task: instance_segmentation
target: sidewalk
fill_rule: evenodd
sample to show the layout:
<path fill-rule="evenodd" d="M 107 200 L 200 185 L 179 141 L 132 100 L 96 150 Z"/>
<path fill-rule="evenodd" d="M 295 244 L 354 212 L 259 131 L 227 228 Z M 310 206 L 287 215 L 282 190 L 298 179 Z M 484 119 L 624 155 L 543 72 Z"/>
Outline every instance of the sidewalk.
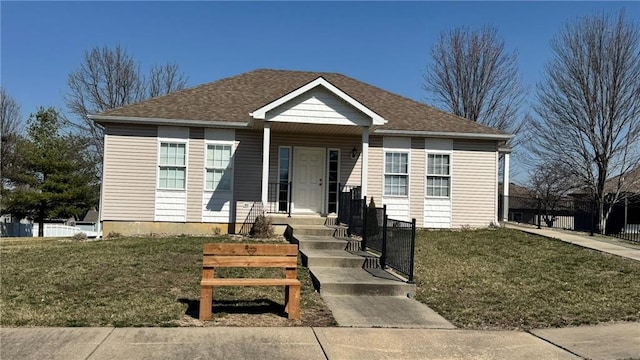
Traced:
<path fill-rule="evenodd" d="M 640 356 L 640 322 L 599 326 L 541 330 L 531 332 L 422 329 L 340 328 L 257 328 L 215 327 L 193 328 L 0 328 L 0 356 L 3 360 L 14 359 L 267 359 L 365 359 L 369 360 L 384 359 L 602 359 L 632 358 Z"/>
<path fill-rule="evenodd" d="M 538 229 L 533 226 L 529 226 L 511 223 L 505 223 L 505 227 L 520 230 L 525 232 L 559 240 L 606 253 L 615 255 L 638 261 L 640 261 L 640 249 L 613 244 L 597 240 L 587 235 L 583 235 L 579 233 L 569 233 L 550 228 L 544 228 Z"/>

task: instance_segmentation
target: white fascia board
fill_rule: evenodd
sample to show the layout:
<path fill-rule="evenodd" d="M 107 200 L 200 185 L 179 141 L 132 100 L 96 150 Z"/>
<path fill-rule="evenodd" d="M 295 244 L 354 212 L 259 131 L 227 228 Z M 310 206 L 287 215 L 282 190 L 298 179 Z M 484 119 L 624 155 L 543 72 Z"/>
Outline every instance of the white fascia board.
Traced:
<path fill-rule="evenodd" d="M 94 122 L 103 123 L 123 123 L 138 124 L 161 125 L 191 126 L 206 127 L 240 128 L 247 128 L 250 122 L 238 122 L 216 121 L 198 120 L 176 119 L 151 118 L 116 116 L 88 115 L 86 116 Z"/>
<path fill-rule="evenodd" d="M 430 137 L 447 138 L 470 139 L 493 140 L 509 140 L 515 136 L 511 134 L 496 134 L 474 133 L 439 132 L 429 131 L 400 130 L 381 129 L 376 129 L 373 134 L 380 135 L 409 136 Z"/>
<path fill-rule="evenodd" d="M 318 86 L 322 86 L 363 113 L 372 118 L 372 125 L 384 125 L 387 121 L 379 115 L 350 96 L 323 78 L 319 77 L 311 82 L 260 108 L 249 114 L 249 115 L 255 119 L 265 120 L 267 112 L 309 91 Z"/>

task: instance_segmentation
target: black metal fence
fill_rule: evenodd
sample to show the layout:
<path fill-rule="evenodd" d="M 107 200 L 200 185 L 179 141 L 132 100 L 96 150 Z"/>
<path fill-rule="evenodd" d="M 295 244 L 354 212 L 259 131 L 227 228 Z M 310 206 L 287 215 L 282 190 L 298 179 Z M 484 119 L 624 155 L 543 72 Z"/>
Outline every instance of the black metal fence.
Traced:
<path fill-rule="evenodd" d="M 607 235 L 626 240 L 640 243 L 640 197 L 635 197 L 633 198 L 627 198 L 613 205 L 612 206 L 605 232 Z"/>
<path fill-rule="evenodd" d="M 268 183 L 268 204 L 266 204 L 266 212 L 271 213 L 286 213 L 290 218 L 291 214 L 292 192 L 292 182 L 278 182 L 276 183 Z"/>
<path fill-rule="evenodd" d="M 567 198 L 542 199 L 540 198 L 511 196 L 505 197 L 501 194 L 499 204 L 499 214 L 502 215 L 502 206 L 506 198 L 508 205 L 508 220 L 515 222 L 547 227 L 578 231 L 583 231 L 593 233 L 596 229 L 595 206 L 593 202 L 579 199 Z"/>
<path fill-rule="evenodd" d="M 414 282 L 414 264 L 416 229 L 416 220 L 414 219 L 410 222 L 388 218 L 385 207 L 368 207 L 366 197 L 360 199 L 359 188 L 340 193 L 340 203 L 338 217 L 340 223 L 348 225 L 348 234 L 361 236 L 361 250 L 372 250 L 380 254 L 380 263 L 383 268 L 388 266 L 407 276 L 409 284 Z"/>
<path fill-rule="evenodd" d="M 508 220 L 515 222 L 547 227 L 586 232 L 590 233 L 599 232 L 598 215 L 598 207 L 594 201 L 575 198 L 567 198 L 545 199 L 529 197 L 506 196 L 508 207 Z M 640 199 L 632 200 L 626 199 L 615 204 L 605 204 L 605 211 L 611 209 L 605 230 L 605 234 L 611 236 L 631 241 L 640 242 Z M 500 194 L 499 205 L 499 216 L 502 217 L 505 197 Z"/>

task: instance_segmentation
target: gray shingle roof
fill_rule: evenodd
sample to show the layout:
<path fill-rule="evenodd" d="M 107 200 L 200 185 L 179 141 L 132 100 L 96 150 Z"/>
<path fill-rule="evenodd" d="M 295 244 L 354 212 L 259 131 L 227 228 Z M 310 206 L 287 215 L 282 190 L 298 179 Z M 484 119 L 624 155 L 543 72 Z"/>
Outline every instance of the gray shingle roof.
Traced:
<path fill-rule="evenodd" d="M 245 122 L 251 120 L 248 114 L 320 77 L 326 80 L 387 120 L 387 124 L 378 129 L 484 134 L 500 135 L 505 133 L 496 129 L 484 126 L 465 119 L 337 73 L 260 69 L 180 91 L 163 96 L 103 112 L 97 116 L 112 116 L 213 121 Z"/>

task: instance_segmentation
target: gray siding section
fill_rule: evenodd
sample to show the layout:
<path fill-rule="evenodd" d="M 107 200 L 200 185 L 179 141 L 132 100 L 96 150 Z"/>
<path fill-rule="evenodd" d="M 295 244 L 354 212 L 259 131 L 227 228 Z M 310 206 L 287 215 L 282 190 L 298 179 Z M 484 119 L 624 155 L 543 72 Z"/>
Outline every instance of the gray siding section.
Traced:
<path fill-rule="evenodd" d="M 382 202 L 383 170 L 383 138 L 378 136 L 371 136 L 369 140 L 368 174 L 368 193 L 366 194 L 368 198 L 374 198 L 377 206 L 382 206 Z"/>
<path fill-rule="evenodd" d="M 459 227 L 465 225 L 473 227 L 484 227 L 496 220 L 496 206 L 497 192 L 496 188 L 497 174 L 497 141 L 472 141 L 454 140 L 453 146 L 452 177 L 452 227 Z"/>
<path fill-rule="evenodd" d="M 261 201 L 262 157 L 262 131 L 251 131 L 237 130 L 235 133 L 237 147 L 235 152 L 234 167 L 234 197 L 233 201 Z"/>
<path fill-rule="evenodd" d="M 157 127 L 119 124 L 108 124 L 105 131 L 104 169 L 102 214 L 103 220 L 132 221 L 154 221 L 157 162 Z"/>
<path fill-rule="evenodd" d="M 361 152 L 361 136 L 344 136 L 309 134 L 298 134 L 272 133 L 270 149 L 269 178 L 269 183 L 274 183 L 278 181 L 278 159 L 280 146 L 290 146 L 294 148 L 298 146 L 305 147 L 316 147 L 328 149 L 340 149 L 340 183 L 354 186 L 359 185 L 361 180 L 360 157 L 352 160 L 351 153 L 354 146 Z M 325 165 L 325 178 L 326 176 L 326 163 Z"/>
<path fill-rule="evenodd" d="M 187 222 L 201 222 L 202 220 L 204 181 L 204 157 L 205 153 L 204 144 L 204 128 L 190 128 L 189 139 L 189 146 L 187 172 L 187 199 L 186 218 Z"/>
<path fill-rule="evenodd" d="M 411 157 L 409 186 L 410 206 L 410 218 L 416 218 L 417 227 L 423 227 L 424 219 L 425 181 L 425 142 L 424 138 L 411 138 Z"/>

